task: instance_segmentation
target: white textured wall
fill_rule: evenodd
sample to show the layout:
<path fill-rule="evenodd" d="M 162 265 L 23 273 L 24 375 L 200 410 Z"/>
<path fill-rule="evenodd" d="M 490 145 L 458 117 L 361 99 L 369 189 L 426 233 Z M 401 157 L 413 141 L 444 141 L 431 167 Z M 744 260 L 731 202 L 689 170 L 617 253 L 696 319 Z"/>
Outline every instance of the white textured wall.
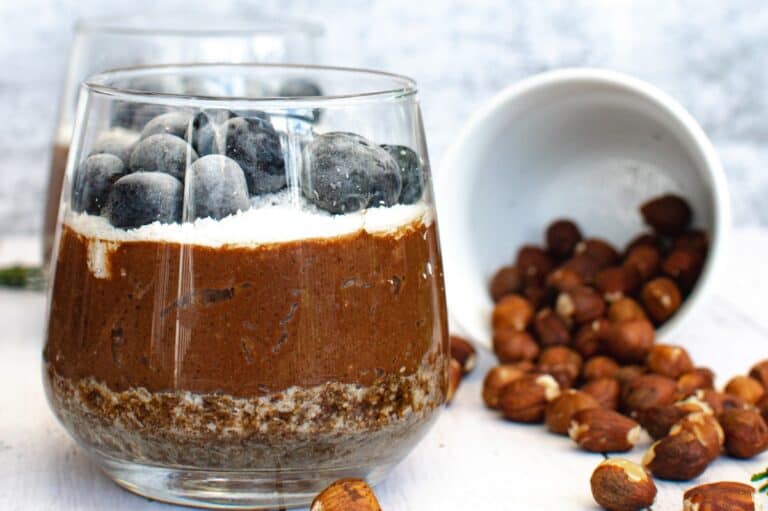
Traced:
<path fill-rule="evenodd" d="M 693 112 L 717 146 L 728 175 L 738 224 L 768 223 L 768 3 L 761 0 L 635 0 L 357 0 L 279 0 L 263 2 L 228 0 L 213 2 L 137 0 L 119 2 L 88 0 L 0 0 L 0 118 L 6 123 L 0 130 L 0 234 L 33 232 L 39 229 L 51 138 L 73 21 L 76 17 L 130 12 L 126 6 L 169 13 L 199 11 L 216 3 L 216 11 L 250 14 L 266 12 L 317 19 L 327 26 L 324 63 L 380 68 L 413 76 L 420 83 L 427 133 L 433 163 L 437 164 L 445 148 L 470 112 L 500 89 L 522 77 L 550 68 L 580 65 L 602 66 L 630 72 L 667 90 Z"/>

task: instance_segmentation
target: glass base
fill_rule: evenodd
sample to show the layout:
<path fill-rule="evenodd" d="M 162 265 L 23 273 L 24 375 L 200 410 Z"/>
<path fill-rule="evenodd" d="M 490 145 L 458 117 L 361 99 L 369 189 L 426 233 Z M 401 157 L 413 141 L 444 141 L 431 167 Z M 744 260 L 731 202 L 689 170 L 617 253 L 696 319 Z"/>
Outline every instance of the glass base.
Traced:
<path fill-rule="evenodd" d="M 158 501 L 186 506 L 225 509 L 275 509 L 308 506 L 316 495 L 337 479 L 349 477 L 362 478 L 372 485 L 382 480 L 392 467 L 331 469 L 296 471 L 228 471 L 185 468 L 169 468 L 123 461 L 96 455 L 96 461 L 111 479 L 121 487 L 133 493 Z"/>

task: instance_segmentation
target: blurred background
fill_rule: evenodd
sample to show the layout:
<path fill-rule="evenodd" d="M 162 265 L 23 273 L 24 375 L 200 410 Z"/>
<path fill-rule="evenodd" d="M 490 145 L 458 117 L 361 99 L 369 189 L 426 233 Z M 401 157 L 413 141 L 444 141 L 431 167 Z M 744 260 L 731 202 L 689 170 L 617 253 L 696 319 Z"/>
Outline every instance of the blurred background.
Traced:
<path fill-rule="evenodd" d="M 717 0 L 420 0 L 279 0 L 269 1 L 221 0 L 209 2 L 136 0 L 129 2 L 86 0 L 1 0 L 0 5 L 0 117 L 5 123 L 0 132 L 0 236 L 30 236 L 40 232 L 52 141 L 74 22 L 77 18 L 120 14 L 233 13 L 240 17 L 281 16 L 304 18 L 325 24 L 326 36 L 318 53 L 321 63 L 374 68 L 410 75 L 419 82 L 431 159 L 439 175 L 441 156 L 470 114 L 499 90 L 528 75 L 554 68 L 573 66 L 599 66 L 628 72 L 660 87 L 678 99 L 698 119 L 717 147 L 730 183 L 735 222 L 740 226 L 768 225 L 768 39 L 768 4 L 758 0 L 725 1 Z"/>

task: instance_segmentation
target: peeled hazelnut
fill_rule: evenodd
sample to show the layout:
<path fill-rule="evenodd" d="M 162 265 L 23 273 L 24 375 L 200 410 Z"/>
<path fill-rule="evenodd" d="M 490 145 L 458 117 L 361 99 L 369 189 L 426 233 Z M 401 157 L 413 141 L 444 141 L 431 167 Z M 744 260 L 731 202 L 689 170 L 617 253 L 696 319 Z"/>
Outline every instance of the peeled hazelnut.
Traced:
<path fill-rule="evenodd" d="M 723 412 L 717 417 L 725 434 L 725 449 L 729 455 L 738 458 L 750 458 L 764 452 L 768 447 L 768 427 L 759 412 L 753 409 L 731 409 Z"/>
<path fill-rule="evenodd" d="M 749 376 L 754 379 L 761 383 L 765 389 L 768 389 L 768 360 L 764 360 L 759 362 L 752 367 L 750 371 Z"/>
<path fill-rule="evenodd" d="M 615 373 L 614 377 L 620 384 L 623 387 L 627 385 L 632 381 L 638 377 L 643 375 L 647 373 L 645 366 L 635 365 L 628 365 L 626 366 L 621 366 L 617 372 Z"/>
<path fill-rule="evenodd" d="M 511 294 L 502 298 L 496 305 L 493 311 L 492 318 L 493 329 L 510 328 L 520 331 L 524 331 L 527 327 L 533 317 L 534 311 L 533 307 L 529 301 L 521 296 L 516 294 Z"/>
<path fill-rule="evenodd" d="M 507 384 L 529 373 L 529 371 L 517 364 L 504 364 L 494 367 L 489 370 L 484 379 L 482 396 L 485 403 L 488 408 L 494 409 L 498 407 L 499 391 Z"/>
<path fill-rule="evenodd" d="M 704 472 L 711 461 L 711 455 L 707 448 L 692 431 L 682 429 L 674 435 L 669 435 L 653 443 L 643 457 L 643 466 L 651 472 L 653 476 L 662 479 L 680 481 L 691 480 Z"/>
<path fill-rule="evenodd" d="M 765 390 L 759 381 L 748 376 L 735 376 L 726 385 L 724 390 L 726 394 L 735 395 L 747 403 L 754 404 L 758 402 L 765 393 Z"/>
<path fill-rule="evenodd" d="M 661 267 L 661 252 L 657 246 L 645 244 L 641 244 L 634 247 L 628 251 L 623 263 L 623 267 L 629 272 L 633 274 L 642 282 L 646 281 L 658 274 Z"/>
<path fill-rule="evenodd" d="M 675 194 L 667 194 L 662 196 L 655 198 L 643 204 L 640 209 L 641 213 L 646 224 L 650 226 L 654 231 L 662 235 L 675 236 L 679 235 L 686 231 L 692 220 L 692 211 L 689 205 L 685 199 Z"/>
<path fill-rule="evenodd" d="M 621 266 L 611 266 L 600 271 L 597 275 L 595 281 L 595 285 L 606 301 L 612 302 L 632 293 L 637 289 L 639 282 L 637 275 Z"/>
<path fill-rule="evenodd" d="M 581 232 L 576 224 L 572 221 L 568 219 L 558 219 L 550 224 L 546 230 L 545 236 L 547 248 L 550 254 L 559 259 L 564 259 L 571 256 L 576 245 L 582 238 Z"/>
<path fill-rule="evenodd" d="M 647 319 L 645 311 L 640 304 L 633 299 L 628 297 L 623 297 L 614 301 L 609 305 L 608 312 L 608 317 L 611 322 L 619 322 L 638 319 Z"/>
<path fill-rule="evenodd" d="M 677 402 L 671 405 L 654 406 L 636 412 L 635 416 L 638 421 L 653 439 L 659 439 L 669 434 L 670 429 L 677 423 L 686 416 L 692 413 L 700 412 L 712 415 L 712 410 L 708 405 L 695 399 Z"/>
<path fill-rule="evenodd" d="M 559 384 L 549 375 L 540 375 L 530 374 L 514 380 L 500 389 L 498 405 L 505 418 L 518 422 L 539 422 L 543 420 L 547 403 L 557 397 L 560 393 Z"/>
<path fill-rule="evenodd" d="M 601 407 L 612 410 L 618 409 L 621 390 L 619 382 L 612 378 L 603 378 L 594 380 L 588 382 L 581 387 L 581 391 L 590 395 L 599 403 Z"/>
<path fill-rule="evenodd" d="M 593 288 L 585 286 L 581 286 L 560 293 L 557 299 L 556 306 L 556 311 L 566 322 L 571 321 L 580 324 L 592 321 L 601 317 L 605 310 L 605 303 L 603 299 Z"/>
<path fill-rule="evenodd" d="M 575 255 L 563 263 L 562 267 L 576 272 L 584 283 L 592 283 L 596 277 L 601 268 L 598 262 L 584 253 Z"/>
<path fill-rule="evenodd" d="M 687 351 L 683 348 L 679 346 L 663 344 L 656 344 L 651 350 L 646 361 L 646 366 L 650 372 L 677 379 L 682 374 L 693 370 L 693 364 Z"/>
<path fill-rule="evenodd" d="M 695 391 L 694 395 L 698 400 L 706 402 L 712 409 L 715 416 L 719 417 L 724 411 L 734 409 L 744 409 L 748 407 L 747 403 L 740 398 L 736 396 L 718 392 L 710 389 L 703 389 Z"/>
<path fill-rule="evenodd" d="M 555 270 L 548 275 L 546 279 L 546 283 L 548 287 L 556 291 L 560 292 L 572 289 L 583 285 L 582 277 L 575 271 L 568 268 L 562 267 Z"/>
<path fill-rule="evenodd" d="M 349 479 L 341 479 L 336 481 L 316 496 L 311 505 L 310 511 L 382 511 L 373 491 L 370 487 L 364 480 L 348 478 Z"/>
<path fill-rule="evenodd" d="M 607 328 L 604 338 L 605 345 L 609 353 L 618 361 L 622 363 L 640 363 L 644 362 L 654 344 L 655 334 L 653 326 L 647 319 L 635 319 L 613 323 Z"/>
<path fill-rule="evenodd" d="M 704 260 L 702 255 L 697 252 L 685 249 L 675 249 L 667 256 L 662 265 L 662 269 L 663 273 L 672 278 L 678 284 L 682 291 L 689 292 L 694 286 L 702 270 Z"/>
<path fill-rule="evenodd" d="M 755 511 L 760 509 L 757 499 L 757 492 L 753 486 L 737 482 L 718 482 L 696 486 L 686 491 L 683 497 L 683 511 Z"/>
<path fill-rule="evenodd" d="M 722 451 L 724 442 L 724 432 L 718 421 L 711 413 L 703 412 L 694 412 L 686 415 L 677 422 L 669 431 L 668 435 L 673 436 L 678 434 L 682 430 L 686 430 L 692 432 L 699 441 L 706 449 L 709 454 L 710 462 L 718 457 Z"/>
<path fill-rule="evenodd" d="M 451 357 L 449 364 L 448 379 L 448 387 L 446 395 L 446 403 L 450 403 L 459 387 L 461 382 L 462 370 L 460 363 Z"/>
<path fill-rule="evenodd" d="M 467 374 L 473 370 L 476 365 L 476 351 L 473 345 L 467 340 L 461 337 L 454 335 L 450 336 L 450 349 L 451 357 L 459 363 L 462 369 L 462 374 Z"/>
<path fill-rule="evenodd" d="M 563 320 L 549 308 L 544 308 L 537 313 L 533 323 L 533 329 L 541 345 L 546 347 L 555 345 L 568 344 L 570 340 L 570 333 L 568 328 Z"/>
<path fill-rule="evenodd" d="M 639 424 L 633 420 L 612 410 L 601 408 L 592 408 L 579 411 L 573 415 L 568 431 L 569 436 L 583 449 L 592 452 L 624 452 L 632 449 L 640 438 L 641 428 Z"/>
<path fill-rule="evenodd" d="M 707 253 L 709 246 L 709 236 L 705 231 L 697 229 L 692 229 L 675 238 L 672 249 L 677 249 L 688 250 L 699 253 L 703 256 Z"/>
<path fill-rule="evenodd" d="M 600 352 L 602 347 L 601 337 L 609 326 L 607 319 L 601 318 L 580 326 L 573 338 L 572 343 L 572 347 L 581 354 L 585 358 L 591 357 Z"/>
<path fill-rule="evenodd" d="M 493 349 L 498 358 L 501 363 L 512 363 L 524 360 L 534 360 L 538 355 L 540 350 L 538 345 L 531 335 L 526 332 L 507 328 L 495 330 L 493 336 Z"/>
<path fill-rule="evenodd" d="M 671 279 L 664 277 L 659 277 L 648 282 L 643 286 L 641 295 L 643 304 L 651 317 L 658 323 L 662 323 L 671 317 L 679 308 L 682 302 L 682 296 L 676 284 Z"/>
<path fill-rule="evenodd" d="M 590 479 L 591 490 L 593 497 L 598 504 L 609 511 L 638 511 L 645 508 L 649 508 L 654 502 L 657 492 L 656 486 L 643 467 L 626 459 L 618 458 L 610 458 L 600 463 L 594 471 Z"/>
<path fill-rule="evenodd" d="M 552 375 L 559 384 L 561 388 L 570 388 L 579 376 L 581 372 L 582 358 L 577 352 L 567 347 L 560 345 L 548 347 L 540 354 L 537 367 L 538 372 Z"/>
<path fill-rule="evenodd" d="M 547 404 L 545 415 L 545 421 L 549 430 L 554 433 L 566 435 L 573 415 L 580 410 L 600 407 L 599 403 L 590 395 L 580 391 L 569 389 L 560 394 L 559 396 Z"/>
<path fill-rule="evenodd" d="M 542 248 L 532 245 L 524 245 L 518 251 L 515 264 L 524 280 L 532 279 L 541 281 L 553 269 L 554 263 L 552 259 Z"/>
<path fill-rule="evenodd" d="M 583 380 L 590 381 L 603 378 L 613 378 L 616 373 L 619 369 L 619 365 L 611 358 L 604 356 L 595 356 L 586 361 L 583 367 Z"/>
<path fill-rule="evenodd" d="M 490 293 L 494 302 L 498 302 L 503 297 L 510 294 L 519 293 L 523 287 L 523 280 L 519 272 L 515 266 L 505 266 L 498 270 L 490 282 Z"/>
<path fill-rule="evenodd" d="M 652 407 L 673 404 L 675 400 L 676 381 L 667 377 L 655 374 L 644 374 L 634 379 L 623 388 L 622 395 L 622 401 L 625 408 L 632 413 Z"/>
<path fill-rule="evenodd" d="M 596 261 L 598 265 L 601 269 L 613 264 L 619 259 L 618 252 L 612 245 L 603 239 L 595 238 L 589 238 L 578 243 L 575 247 L 574 252 L 578 255 L 584 255 L 591 258 Z"/>
<path fill-rule="evenodd" d="M 679 376 L 677 380 L 677 398 L 682 399 L 692 395 L 698 390 L 703 389 L 713 389 L 714 385 L 714 374 L 710 369 L 701 367 L 694 369 Z"/>

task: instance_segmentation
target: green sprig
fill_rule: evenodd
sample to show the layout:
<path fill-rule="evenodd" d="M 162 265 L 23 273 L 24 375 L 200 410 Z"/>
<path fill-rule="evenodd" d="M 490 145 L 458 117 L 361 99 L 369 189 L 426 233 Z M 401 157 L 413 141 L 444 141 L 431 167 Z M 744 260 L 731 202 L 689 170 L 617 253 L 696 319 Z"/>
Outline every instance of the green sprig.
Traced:
<path fill-rule="evenodd" d="M 17 265 L 0 268 L 0 286 L 17 288 L 36 289 L 44 289 L 44 277 L 41 267 L 33 267 Z"/>
<path fill-rule="evenodd" d="M 756 473 L 750 478 L 752 482 L 762 481 L 763 480 L 768 479 L 768 468 L 762 472 Z M 758 492 L 768 493 L 768 481 L 758 488 Z"/>

